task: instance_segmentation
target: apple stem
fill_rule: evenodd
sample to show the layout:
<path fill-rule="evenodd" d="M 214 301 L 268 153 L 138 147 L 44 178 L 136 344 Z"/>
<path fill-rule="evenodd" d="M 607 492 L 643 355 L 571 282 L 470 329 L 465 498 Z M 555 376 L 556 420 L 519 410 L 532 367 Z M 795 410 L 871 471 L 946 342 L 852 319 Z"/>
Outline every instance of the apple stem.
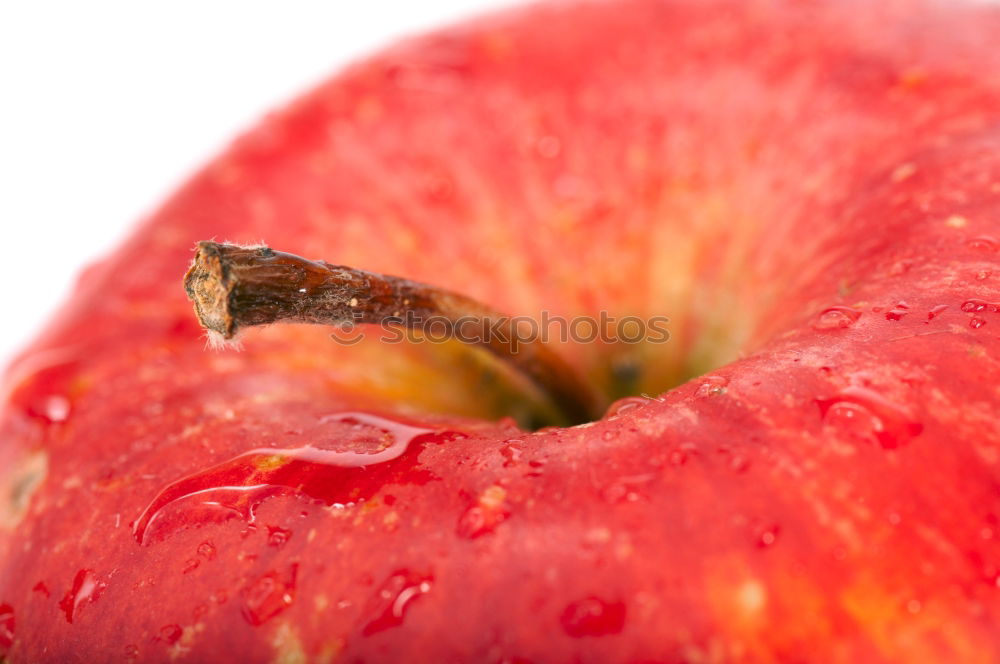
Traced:
<path fill-rule="evenodd" d="M 531 381 L 570 422 L 584 422 L 600 417 L 602 399 L 565 361 L 542 341 L 535 330 L 526 330 L 511 319 L 469 298 L 431 285 L 307 259 L 261 246 L 247 247 L 206 241 L 198 243 L 195 258 L 183 281 L 202 326 L 216 339 L 232 340 L 243 328 L 280 322 L 343 326 L 347 324 L 403 325 L 410 329 L 441 330 L 449 337 L 483 347 Z"/>

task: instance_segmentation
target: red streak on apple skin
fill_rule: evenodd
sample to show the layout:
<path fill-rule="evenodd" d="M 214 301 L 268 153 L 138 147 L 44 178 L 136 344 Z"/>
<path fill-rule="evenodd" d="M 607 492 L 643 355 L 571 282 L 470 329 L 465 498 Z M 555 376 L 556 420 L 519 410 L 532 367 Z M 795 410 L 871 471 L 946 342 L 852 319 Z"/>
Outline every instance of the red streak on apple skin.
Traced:
<path fill-rule="evenodd" d="M 842 0 L 625 0 L 532 8 L 411 42 L 353 68 L 270 118 L 195 177 L 106 262 L 87 272 L 72 300 L 6 376 L 0 432 L 0 650 L 10 662 L 88 662 L 139 654 L 142 661 L 512 661 L 626 664 L 643 661 L 992 663 L 1000 649 L 1000 430 L 1000 348 L 995 246 L 980 239 L 1000 237 L 1000 11 L 984 4 Z M 179 283 L 197 239 L 212 237 L 277 246 L 295 253 L 441 285 L 514 314 L 669 316 L 671 340 L 662 345 L 563 344 L 559 351 L 609 393 L 655 395 L 588 427 L 528 433 L 495 419 L 511 409 L 504 376 L 450 345 L 336 344 L 322 328 L 276 327 L 248 331 L 244 353 L 209 353 Z M 322 418 L 340 412 L 376 413 L 424 431 L 463 431 L 440 444 L 422 433 L 397 457 L 363 465 L 395 444 L 382 429 Z M 84 591 L 97 581 L 107 585 L 92 604 Z M 292 533 L 279 547 L 270 541 L 273 527 Z M 41 578 L 53 588 L 52 598 L 31 589 Z M 884 316 L 902 300 L 912 315 Z"/>

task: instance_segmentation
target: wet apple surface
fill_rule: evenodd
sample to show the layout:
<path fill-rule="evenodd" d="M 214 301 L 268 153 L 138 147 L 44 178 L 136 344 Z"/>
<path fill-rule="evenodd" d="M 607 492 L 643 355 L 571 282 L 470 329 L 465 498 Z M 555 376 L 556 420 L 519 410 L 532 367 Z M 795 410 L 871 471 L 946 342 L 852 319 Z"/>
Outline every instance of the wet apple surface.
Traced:
<path fill-rule="evenodd" d="M 108 259 L 86 271 L 71 302 L 5 374 L 0 432 L 0 657 L 13 662 L 135 661 L 820 662 L 993 662 L 1000 651 L 1000 391 L 1000 62 L 998 9 L 978 4 L 626 0 L 616 3 L 538 5 L 414 40 L 357 65 L 270 117 L 192 179 Z M 671 317 L 669 343 L 554 343 L 550 346 L 612 407 L 596 422 L 531 431 L 522 426 L 538 404 L 496 359 L 460 343 L 340 343 L 322 326 L 278 325 L 246 331 L 243 352 L 209 350 L 181 284 L 196 242 L 206 238 L 267 244 L 299 255 L 433 284 L 514 315 Z"/>

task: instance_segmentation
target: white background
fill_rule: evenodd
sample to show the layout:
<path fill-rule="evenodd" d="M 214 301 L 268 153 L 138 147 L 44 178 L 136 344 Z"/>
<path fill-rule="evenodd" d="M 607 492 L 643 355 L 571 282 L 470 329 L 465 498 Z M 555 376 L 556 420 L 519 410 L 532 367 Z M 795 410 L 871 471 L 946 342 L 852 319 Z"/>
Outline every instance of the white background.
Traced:
<path fill-rule="evenodd" d="M 0 228 L 5 251 L 0 259 L 0 289 L 5 313 L 0 322 L 0 368 L 26 344 L 67 296 L 80 267 L 113 248 L 138 218 L 151 212 L 190 173 L 265 112 L 327 77 L 345 64 L 401 37 L 511 4 L 512 0 L 301 0 L 262 2 L 227 0 L 186 0 L 157 3 L 126 0 L 0 2 Z"/>

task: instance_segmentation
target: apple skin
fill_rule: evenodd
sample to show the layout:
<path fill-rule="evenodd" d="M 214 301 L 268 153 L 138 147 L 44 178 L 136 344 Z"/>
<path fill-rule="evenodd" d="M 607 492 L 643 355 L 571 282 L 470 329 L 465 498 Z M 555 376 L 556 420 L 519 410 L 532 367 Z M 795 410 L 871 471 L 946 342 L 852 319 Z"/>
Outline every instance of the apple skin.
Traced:
<path fill-rule="evenodd" d="M 263 122 L 189 182 L 108 259 L 90 269 L 48 330 L 7 370 L 0 434 L 0 655 L 12 662 L 167 661 L 330 662 L 994 662 L 1000 655 L 1000 312 L 1000 151 L 1000 13 L 976 4 L 627 0 L 531 7 L 411 41 L 352 68 Z M 195 241 L 215 236 L 432 282 L 516 313 L 670 315 L 671 343 L 626 347 L 564 343 L 559 350 L 608 395 L 657 393 L 700 372 L 712 371 L 652 398 L 626 401 L 595 424 L 530 433 L 497 416 L 513 405 L 495 366 L 458 345 L 338 345 L 319 327 L 277 326 L 246 334 L 246 352 L 209 352 L 180 286 Z M 266 454 L 268 447 L 306 449 L 312 461 Z M 388 448 L 399 455 L 361 469 L 349 465 Z"/>

